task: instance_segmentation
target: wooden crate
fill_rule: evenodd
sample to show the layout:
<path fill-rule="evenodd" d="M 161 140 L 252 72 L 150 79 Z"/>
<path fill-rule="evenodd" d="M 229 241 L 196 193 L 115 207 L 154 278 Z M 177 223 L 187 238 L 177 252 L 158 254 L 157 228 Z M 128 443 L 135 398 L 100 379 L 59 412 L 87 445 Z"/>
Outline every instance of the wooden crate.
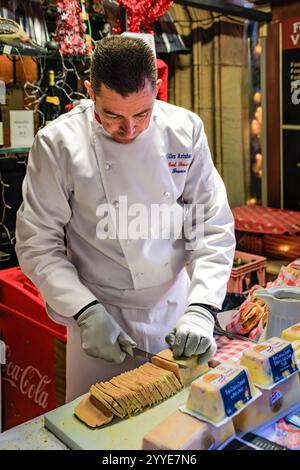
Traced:
<path fill-rule="evenodd" d="M 227 287 L 227 293 L 244 293 L 248 291 L 254 284 L 258 284 L 264 286 L 265 282 L 266 270 L 266 258 L 255 254 L 239 251 L 235 251 L 235 259 L 241 258 L 245 263 L 237 267 L 233 267 L 229 281 Z"/>

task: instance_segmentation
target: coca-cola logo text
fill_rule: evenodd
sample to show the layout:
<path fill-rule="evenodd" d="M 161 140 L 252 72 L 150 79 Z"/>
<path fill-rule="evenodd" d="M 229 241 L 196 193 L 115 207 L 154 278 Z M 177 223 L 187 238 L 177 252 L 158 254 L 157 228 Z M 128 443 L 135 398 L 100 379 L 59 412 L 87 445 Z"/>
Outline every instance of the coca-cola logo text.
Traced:
<path fill-rule="evenodd" d="M 22 367 L 11 360 L 11 352 L 7 346 L 7 362 L 5 367 L 3 380 L 8 382 L 12 387 L 18 390 L 21 394 L 25 396 L 43 409 L 47 409 L 49 393 L 44 388 L 51 383 L 52 379 L 47 376 L 42 374 L 37 368 L 32 365 L 29 365 Z"/>

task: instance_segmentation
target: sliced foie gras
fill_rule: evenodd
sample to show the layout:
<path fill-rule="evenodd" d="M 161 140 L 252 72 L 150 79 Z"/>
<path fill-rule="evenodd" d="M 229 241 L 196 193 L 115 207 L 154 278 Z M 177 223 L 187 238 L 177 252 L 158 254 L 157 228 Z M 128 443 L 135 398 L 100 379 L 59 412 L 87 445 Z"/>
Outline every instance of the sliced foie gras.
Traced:
<path fill-rule="evenodd" d="M 97 383 L 90 388 L 90 402 L 93 401 L 99 405 L 100 409 L 105 409 L 109 415 L 110 419 L 112 414 L 120 418 L 125 418 L 156 404 L 173 395 L 182 389 L 182 385 L 173 372 L 150 363 L 147 363 L 131 371 L 125 372 L 115 377 L 109 381 Z M 90 422 L 97 423 L 96 419 L 89 418 L 85 419 L 85 414 L 75 414 L 89 425 Z"/>
<path fill-rule="evenodd" d="M 94 385 L 93 384 L 91 388 L 90 389 L 90 393 L 105 406 L 114 414 L 119 417 L 122 418 L 126 415 L 125 414 L 123 410 L 117 402 L 111 397 L 101 390 L 98 386 L 98 384 Z"/>
<path fill-rule="evenodd" d="M 133 376 L 133 380 L 142 387 L 145 391 L 149 404 L 152 405 L 158 403 L 164 399 L 164 395 L 162 391 L 159 390 L 159 384 L 155 383 L 157 378 L 151 377 L 146 373 L 145 368 L 145 363 L 144 365 L 135 370 Z"/>
<path fill-rule="evenodd" d="M 132 381 L 131 379 L 126 377 L 124 373 L 119 376 L 117 378 L 113 378 L 110 382 L 117 386 L 126 387 L 124 388 L 130 392 L 134 392 L 134 396 L 140 407 L 141 408 L 145 407 L 149 405 L 146 395 L 139 385 L 133 382 Z"/>
<path fill-rule="evenodd" d="M 208 366 L 207 362 L 200 364 L 198 362 L 199 356 L 194 356 L 187 358 L 178 359 L 174 359 L 172 349 L 165 349 L 152 358 L 152 363 L 159 367 L 173 372 L 183 386 L 190 383 L 198 377 L 202 375 L 208 371 Z M 179 366 L 181 365 L 185 366 L 185 368 Z"/>
<path fill-rule="evenodd" d="M 180 382 L 174 374 L 173 372 L 167 370 L 150 363 L 145 364 L 145 370 L 147 374 L 151 377 L 155 377 L 159 378 L 159 382 L 164 390 L 165 397 L 171 396 L 182 388 L 182 386 Z"/>
<path fill-rule="evenodd" d="M 110 383 L 120 390 L 124 395 L 124 399 L 125 399 L 127 403 L 131 403 L 131 407 L 132 405 L 136 411 L 140 411 L 146 404 L 146 402 L 144 406 L 143 403 L 144 403 L 140 397 L 140 394 L 136 393 L 132 393 L 132 392 L 124 380 L 121 379 L 121 376 L 119 376 L 119 381 L 114 378 L 110 380 Z"/>
<path fill-rule="evenodd" d="M 107 409 L 101 402 L 97 400 L 90 394 L 86 394 L 76 407 L 74 411 L 75 415 L 82 421 L 91 427 L 99 427 L 104 425 L 110 422 L 113 418 L 114 414 Z"/>

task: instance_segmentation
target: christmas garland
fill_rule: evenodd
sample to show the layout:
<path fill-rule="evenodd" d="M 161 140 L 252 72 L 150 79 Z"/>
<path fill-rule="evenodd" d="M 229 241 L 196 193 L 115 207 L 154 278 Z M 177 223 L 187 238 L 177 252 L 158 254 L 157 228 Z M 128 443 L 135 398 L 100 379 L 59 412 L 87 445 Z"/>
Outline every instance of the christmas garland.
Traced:
<path fill-rule="evenodd" d="M 153 23 L 166 13 L 168 9 L 173 2 L 172 0 L 118 0 L 119 5 L 125 9 L 128 15 L 128 31 L 133 32 L 144 32 L 153 33 Z M 117 26 L 114 30 L 118 33 L 122 32 L 119 19 Z"/>
<path fill-rule="evenodd" d="M 81 9 L 78 3 L 78 0 L 59 0 L 57 3 L 57 8 L 59 15 L 54 36 L 54 40 L 58 42 L 60 50 L 63 54 L 85 54 L 87 55 L 92 53 L 92 48 L 91 43 L 86 40 L 86 25 L 81 15 Z"/>

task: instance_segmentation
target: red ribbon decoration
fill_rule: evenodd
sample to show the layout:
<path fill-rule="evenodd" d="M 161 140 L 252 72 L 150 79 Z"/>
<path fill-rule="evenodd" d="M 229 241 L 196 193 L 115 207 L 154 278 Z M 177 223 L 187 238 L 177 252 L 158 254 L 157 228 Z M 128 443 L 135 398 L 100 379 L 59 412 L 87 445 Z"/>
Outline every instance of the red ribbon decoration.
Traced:
<path fill-rule="evenodd" d="M 133 32 L 142 32 L 153 33 L 153 23 L 166 13 L 170 6 L 174 2 L 171 0 L 118 0 L 119 5 L 125 9 L 128 15 L 128 31 Z M 114 30 L 117 34 L 122 32 L 119 19 L 117 26 Z"/>

